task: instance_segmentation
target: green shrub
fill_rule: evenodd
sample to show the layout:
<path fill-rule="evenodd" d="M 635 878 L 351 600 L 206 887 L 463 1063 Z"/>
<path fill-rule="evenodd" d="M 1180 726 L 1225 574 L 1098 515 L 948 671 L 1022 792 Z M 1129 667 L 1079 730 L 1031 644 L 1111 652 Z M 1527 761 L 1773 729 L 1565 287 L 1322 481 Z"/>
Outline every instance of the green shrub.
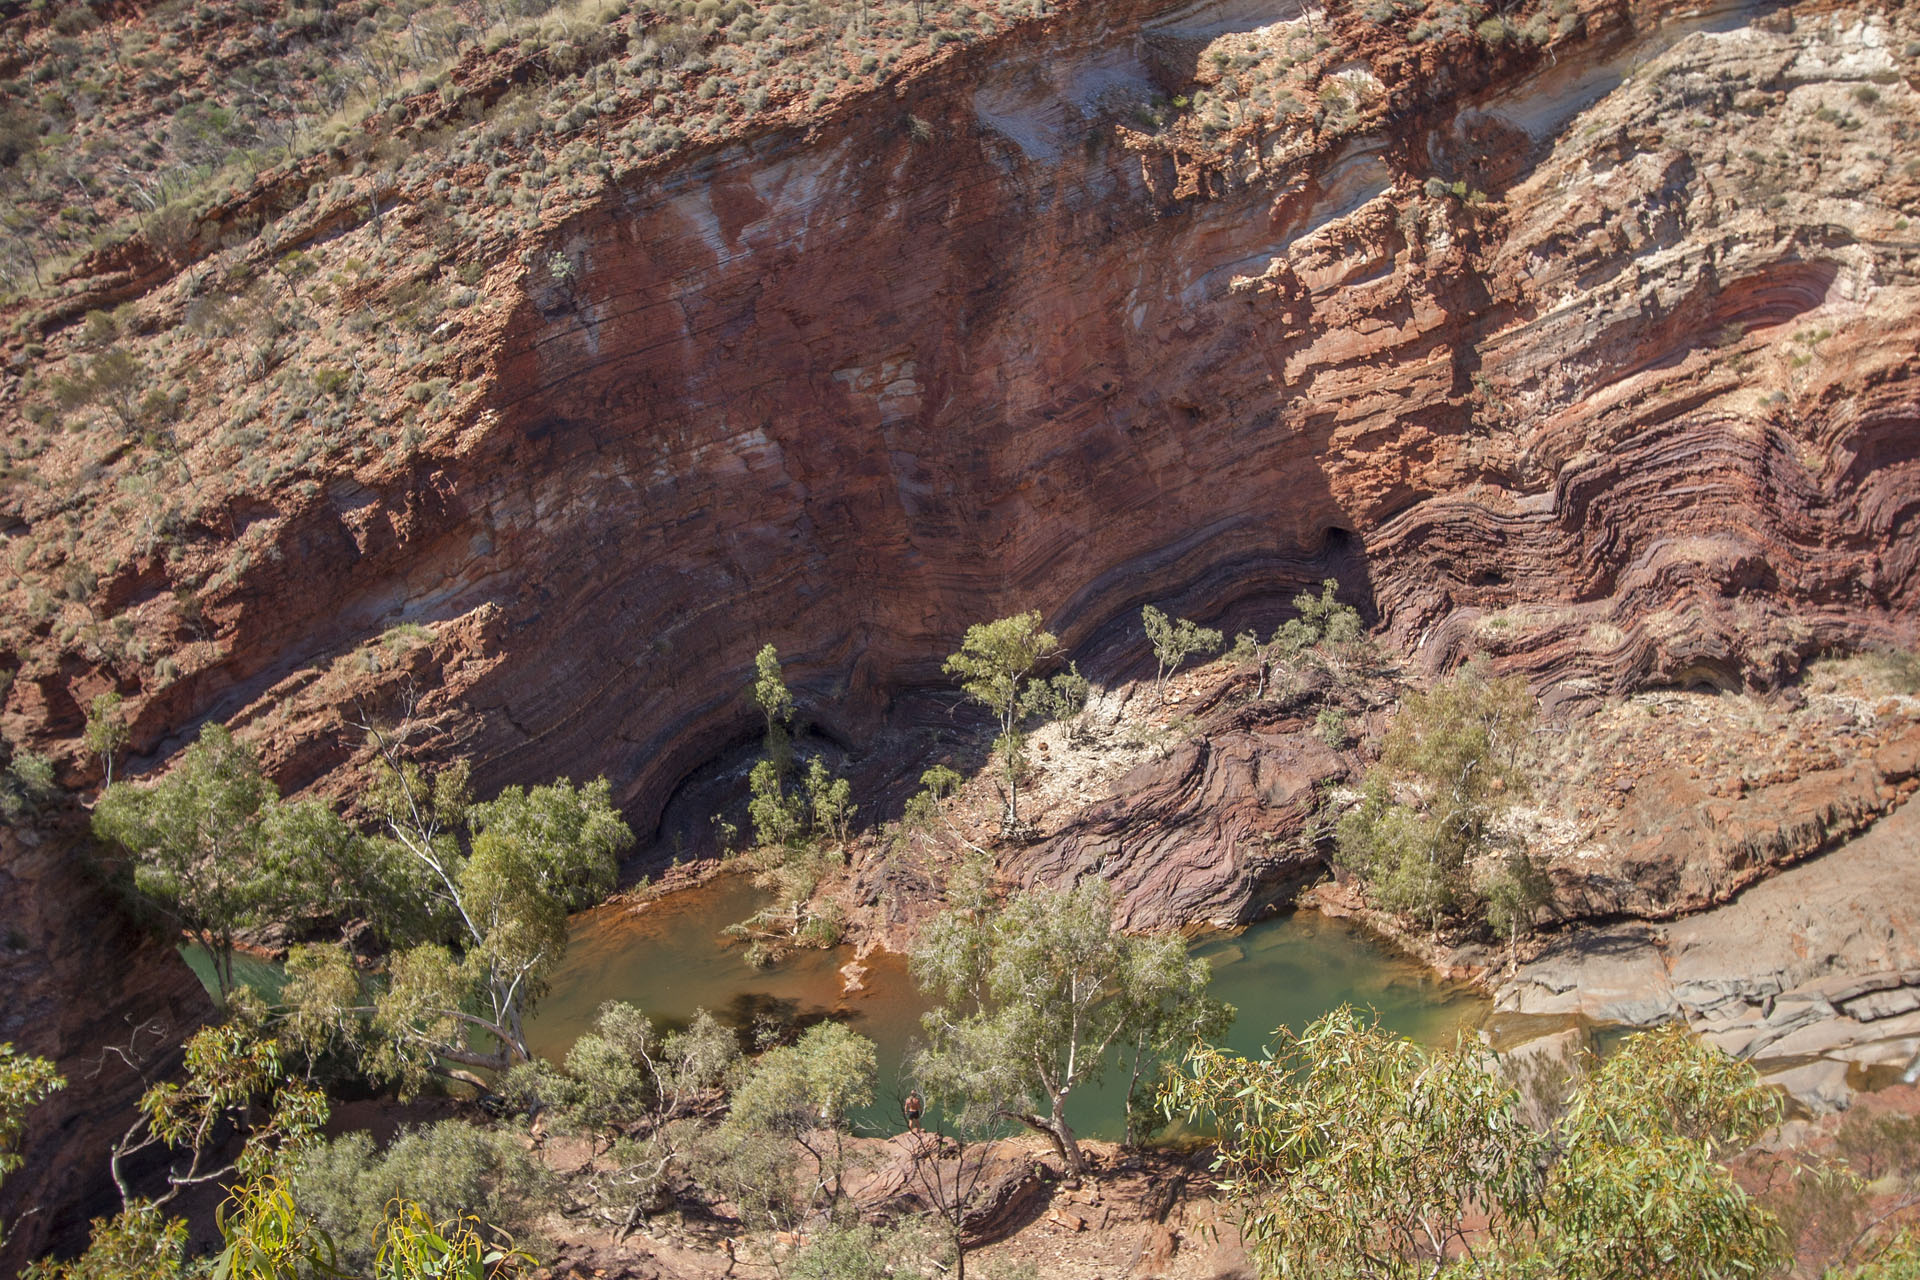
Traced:
<path fill-rule="evenodd" d="M 451 1120 L 402 1132 L 385 1151 L 376 1150 L 372 1138 L 364 1132 L 350 1133 L 301 1153 L 288 1171 L 297 1204 L 317 1221 L 341 1249 L 341 1262 L 366 1270 L 372 1262 L 371 1243 L 383 1221 L 388 1203 L 397 1197 L 417 1201 L 435 1222 L 470 1213 L 509 1230 L 524 1247 L 531 1225 L 545 1209 L 552 1192 L 552 1175 L 509 1133 Z"/>

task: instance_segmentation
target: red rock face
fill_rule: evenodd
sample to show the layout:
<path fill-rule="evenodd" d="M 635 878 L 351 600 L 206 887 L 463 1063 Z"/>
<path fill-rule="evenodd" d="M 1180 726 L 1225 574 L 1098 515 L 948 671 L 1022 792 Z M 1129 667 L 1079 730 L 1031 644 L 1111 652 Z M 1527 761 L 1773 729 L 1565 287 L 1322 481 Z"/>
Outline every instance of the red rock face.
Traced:
<path fill-rule="evenodd" d="M 83 1246 L 88 1213 L 113 1213 L 118 1205 L 106 1180 L 108 1152 L 130 1123 L 132 1104 L 148 1083 L 117 1049 L 151 1072 L 211 1010 L 205 992 L 175 952 L 131 926 L 114 895 L 89 875 L 75 841 L 0 828 L 0 901 L 7 903 L 0 947 L 0 982 L 9 995 L 0 1012 L 0 1042 L 57 1060 L 67 1087 L 31 1112 L 20 1150 L 26 1166 L 0 1186 L 0 1219 L 9 1223 L 0 1269 L 13 1271 L 50 1245 Z"/>
<path fill-rule="evenodd" d="M 759 646 L 777 644 L 806 711 L 833 737 L 860 747 L 908 690 L 946 684 L 938 669 L 969 623 L 1039 607 L 1070 648 L 1124 671 L 1144 602 L 1204 620 L 1278 622 L 1293 592 L 1333 571 L 1392 642 L 1437 666 L 1480 648 L 1563 699 L 1656 683 L 1767 683 L 1825 647 L 1912 640 L 1920 570 L 1920 400 L 1916 395 L 1920 186 L 1906 161 L 1919 120 L 1911 12 L 1734 10 L 1663 22 L 1660 6 L 1584 13 L 1591 34 L 1553 49 L 1405 42 L 1346 12 L 1313 20 L 1351 58 L 1352 113 L 1326 105 L 1318 131 L 1241 120 L 1216 138 L 1147 136 L 1129 124 L 1151 94 L 1180 91 L 1205 43 L 1236 17 L 1090 4 L 965 53 L 854 115 L 699 156 L 619 190 L 542 246 L 576 265 L 570 285 L 531 269 L 505 327 L 461 334 L 470 412 L 459 433 L 403 474 L 342 476 L 276 511 L 236 500 L 229 525 L 271 529 L 270 546 L 206 602 L 209 659 L 158 693 L 129 698 L 142 763 L 158 762 L 208 716 L 246 726 L 285 785 L 345 788 L 354 744 L 339 710 L 372 683 L 416 682 L 440 752 L 472 755 L 478 785 L 604 773 L 644 829 L 688 773 L 755 730 L 742 692 Z M 1230 742 L 1156 779 L 1166 815 L 1258 833 L 1232 806 L 1262 764 Z M 37 746 L 71 742 L 102 677 L 76 660 L 14 692 L 11 710 Z M 374 681 L 311 672 L 405 620 L 433 624 L 430 645 L 366 656 Z M 1113 851 L 1112 815 L 1095 814 L 1048 847 L 1059 873 Z M 1182 880 L 1181 910 L 1206 915 L 1244 888 L 1245 869 Z M 95 980 L 73 957 L 35 979 L 70 994 Z M 1186 846 L 1175 840 L 1139 855 L 1142 886 Z M 51 920 L 65 891 L 43 876 L 29 896 Z M 136 566 L 109 590 L 151 593 Z"/>
<path fill-rule="evenodd" d="M 566 255 L 572 280 L 531 269 L 505 326 L 465 331 L 465 428 L 405 473 L 336 479 L 282 512 L 237 500 L 230 523 L 271 530 L 271 547 L 206 604 L 215 657 L 156 694 L 134 698 L 135 750 L 160 760 L 205 716 L 248 723 L 289 787 L 322 782 L 352 760 L 340 681 L 310 674 L 403 620 L 434 624 L 432 645 L 401 656 L 447 751 L 474 755 L 478 784 L 605 772 L 643 828 L 689 771 L 753 731 L 742 690 L 755 649 L 777 644 L 810 713 L 836 738 L 860 746 L 905 689 L 945 684 L 938 667 L 970 622 L 1036 606 L 1073 649 L 1118 653 L 1146 601 L 1204 619 L 1277 621 L 1294 591 L 1332 571 L 1393 640 L 1433 666 L 1482 649 L 1564 698 L 1653 683 L 1767 684 L 1821 648 L 1913 636 L 1920 426 L 1913 376 L 1915 178 L 1896 158 L 1920 121 L 1902 15 L 1584 14 L 1590 34 L 1551 47 L 1411 44 L 1354 16 L 1299 20 L 1342 53 L 1351 111 L 1149 136 L 1132 129 L 1140 103 L 1183 84 L 1210 38 L 1287 15 L 1172 11 L 1093 6 L 965 52 L 858 115 L 712 152 L 617 191 L 533 253 Z M 39 677 L 14 698 L 40 741 L 73 737 L 98 678 L 74 668 Z"/>
<path fill-rule="evenodd" d="M 1911 634 L 1919 489 L 1911 255 L 1875 238 L 1917 189 L 1903 171 L 1873 160 L 1871 132 L 1912 126 L 1914 94 L 1896 84 L 1872 123 L 1792 158 L 1792 183 L 1739 154 L 1898 62 L 1847 61 L 1854 16 L 1767 31 L 1724 18 L 1725 33 L 1651 24 L 1596 43 L 1582 68 L 1455 68 L 1447 90 L 1509 74 L 1476 96 L 1442 98 L 1407 51 L 1377 67 L 1400 104 L 1398 124 L 1280 164 L 1230 155 L 1195 180 L 1192 157 L 1121 148 L 1090 94 L 1152 91 L 1140 27 L 1091 20 L 1054 48 L 1004 52 L 850 128 L 764 140 L 624 194 L 555 239 L 581 269 L 573 286 L 530 293 L 490 371 L 489 409 L 434 493 L 435 556 L 416 558 L 412 579 L 448 609 L 497 604 L 499 661 L 465 691 L 485 776 L 607 772 L 644 823 L 684 772 L 750 728 L 739 692 L 758 646 L 774 642 L 828 729 L 858 741 L 900 688 L 929 683 L 967 623 L 1037 605 L 1073 647 L 1158 600 L 1200 617 L 1283 598 L 1336 566 L 1393 637 L 1433 664 L 1485 647 L 1568 695 L 1656 682 L 1766 683 L 1820 647 Z M 1494 182 L 1495 206 L 1420 194 L 1424 173 Z M 1827 183 L 1855 192 L 1854 232 L 1825 223 Z M 1629 64 L 1656 59 L 1660 75 L 1615 86 Z M 1504 630 L 1494 615 L 1517 604 L 1531 612 Z"/>

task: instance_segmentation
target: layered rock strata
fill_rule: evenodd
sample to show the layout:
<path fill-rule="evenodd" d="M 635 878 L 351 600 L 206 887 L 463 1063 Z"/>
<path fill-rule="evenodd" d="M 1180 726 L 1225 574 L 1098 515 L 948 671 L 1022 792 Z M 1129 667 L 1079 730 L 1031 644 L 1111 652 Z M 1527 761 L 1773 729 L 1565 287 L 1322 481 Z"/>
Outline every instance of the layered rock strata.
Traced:
<path fill-rule="evenodd" d="M 1652 682 L 1767 683 L 1822 647 L 1911 637 L 1919 476 L 1913 367 L 1916 178 L 1899 159 L 1918 118 L 1904 10 L 1592 9 L 1549 44 L 1414 43 L 1355 14 L 1250 6 L 1167 10 L 1086 6 L 954 55 L 863 113 L 713 151 L 620 190 L 554 232 L 547 247 L 577 265 L 563 280 L 529 271 L 502 327 L 472 326 L 463 422 L 401 471 L 361 471 L 235 507 L 251 559 L 203 601 L 205 637 L 180 647 L 183 674 L 162 689 L 124 680 L 143 762 L 162 759 L 206 716 L 250 723 L 290 784 L 320 782 L 352 761 L 340 699 L 399 678 L 371 642 L 401 622 L 429 628 L 401 674 L 428 693 L 442 751 L 472 754 L 481 786 L 538 775 L 606 773 L 643 827 L 687 772 L 752 731 L 741 689 L 754 651 L 772 641 L 823 729 L 858 745 L 901 690 L 929 684 L 968 622 L 1038 604 L 1073 648 L 1106 643 L 1149 600 L 1198 616 L 1279 617 L 1292 590 L 1332 569 L 1392 639 L 1437 664 L 1482 647 L 1569 697 Z M 1318 112 L 1140 125 L 1168 96 L 1201 86 L 1226 100 L 1236 64 L 1285 47 L 1324 63 Z M 76 658 L 15 691 L 12 722 L 44 745 L 70 743 L 99 676 Z M 165 613 L 165 568 L 133 561 L 114 583 L 133 622 Z"/>
<path fill-rule="evenodd" d="M 1920 250 L 1913 14 L 1901 7 L 1587 5 L 1545 47 L 1512 38 L 1415 42 L 1354 12 L 1257 3 L 1167 7 L 1081 4 L 949 57 L 855 112 L 700 153 L 619 187 L 527 251 L 570 270 L 506 273 L 502 306 L 444 336 L 461 410 L 423 449 L 254 493 L 234 483 L 209 523 L 235 554 L 185 617 L 167 559 L 129 535 L 121 565 L 88 598 L 168 661 L 132 671 L 38 625 L 9 631 L 52 646 L 5 702 L 9 736 L 56 753 L 83 782 L 82 707 L 109 684 L 128 695 L 137 770 L 159 766 L 208 718 L 235 722 L 289 785 L 348 790 L 357 762 L 340 707 L 380 714 L 414 688 L 436 753 L 472 755 L 477 786 L 603 772 L 644 829 L 690 772 L 754 730 L 741 690 L 758 647 L 774 642 L 819 728 L 858 749 L 977 620 L 1037 605 L 1075 651 L 1124 651 L 1140 604 L 1271 627 L 1294 590 L 1334 570 L 1388 640 L 1437 665 L 1480 647 L 1564 699 L 1653 683 L 1767 684 L 1824 647 L 1912 639 L 1920 558 L 1920 409 L 1914 376 Z M 1219 742 L 1174 763 L 1160 811 L 1243 831 L 1211 801 L 1263 783 L 1255 744 Z M 1282 56 L 1317 67 L 1314 104 L 1228 93 L 1237 59 Z M 74 1001 L 100 987 L 90 958 L 61 952 L 22 979 L 25 1001 Z M 23 911 L 71 929 L 80 898 L 9 847 Z M 1112 857 L 1114 816 L 1093 816 L 1056 848 L 1053 872 Z M 1228 104 L 1215 115 L 1148 124 L 1198 85 Z M 1176 910 L 1213 915 L 1233 906 L 1207 872 Z M 1208 841 L 1171 836 L 1145 850 L 1149 863 L 1197 857 Z M 34 1030 L 20 1038 L 76 1066 L 78 1046 Z M 113 1028 L 146 1016 L 132 996 L 98 1008 Z M 61 495 L 7 525 L 59 523 Z"/>
<path fill-rule="evenodd" d="M 1640 1026 L 1683 1018 L 1719 1047 L 1746 1059 L 1816 1112 L 1846 1107 L 1855 1088 L 1908 1075 L 1920 1064 L 1920 806 L 1906 806 L 1836 852 L 1756 885 L 1726 905 L 1668 924 L 1629 923 L 1577 935 L 1520 970 L 1500 987 L 1497 1008 L 1522 1015 L 1577 1014 L 1596 1021 Z"/>

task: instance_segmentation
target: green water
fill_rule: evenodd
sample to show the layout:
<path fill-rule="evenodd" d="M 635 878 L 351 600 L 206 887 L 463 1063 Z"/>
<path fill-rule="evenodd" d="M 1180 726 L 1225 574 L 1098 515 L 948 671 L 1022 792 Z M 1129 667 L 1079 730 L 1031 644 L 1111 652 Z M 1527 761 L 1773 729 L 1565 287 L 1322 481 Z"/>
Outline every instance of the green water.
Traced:
<path fill-rule="evenodd" d="M 233 959 L 233 977 L 237 985 L 253 988 L 270 1004 L 277 1001 L 286 982 L 285 972 L 278 963 L 243 953 L 236 953 Z M 182 957 L 210 995 L 217 995 L 217 987 L 212 958 L 206 950 L 195 942 L 180 946 Z"/>
<path fill-rule="evenodd" d="M 682 1023 L 704 1007 L 735 1028 L 784 1027 L 828 1017 L 841 1019 L 879 1045 L 881 1095 L 863 1123 L 874 1130 L 897 1127 L 900 1063 L 919 1029 L 922 1003 L 900 957 L 884 952 L 869 958 L 865 992 L 843 996 L 840 967 L 852 958 L 849 951 L 800 951 L 772 970 L 753 971 L 720 931 L 760 906 L 761 896 L 742 878 L 724 878 L 649 905 L 639 914 L 608 907 L 576 916 L 569 953 L 528 1030 L 532 1050 L 557 1060 L 590 1023 L 604 1001 L 627 1000 L 668 1024 Z M 1237 935 L 1204 937 L 1194 949 L 1214 964 L 1212 992 L 1240 1010 L 1228 1046 L 1254 1055 L 1277 1025 L 1300 1027 L 1344 1002 L 1373 1008 L 1385 1026 L 1425 1043 L 1440 1044 L 1479 1022 L 1488 1008 L 1483 997 L 1463 985 L 1441 982 L 1422 967 L 1390 952 L 1358 930 L 1314 913 L 1292 913 L 1251 927 Z M 1124 1124 L 1126 1078 L 1116 1070 L 1101 1087 L 1083 1090 L 1070 1099 L 1069 1120 L 1082 1135 L 1117 1138 Z"/>

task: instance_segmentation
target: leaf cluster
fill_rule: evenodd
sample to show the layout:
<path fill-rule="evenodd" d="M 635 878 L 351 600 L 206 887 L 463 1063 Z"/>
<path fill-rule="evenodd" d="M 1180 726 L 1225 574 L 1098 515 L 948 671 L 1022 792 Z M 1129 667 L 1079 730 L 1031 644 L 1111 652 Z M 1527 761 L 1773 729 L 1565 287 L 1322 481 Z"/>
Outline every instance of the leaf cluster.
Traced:
<path fill-rule="evenodd" d="M 1168 677 L 1195 654 L 1217 653 L 1225 643 L 1221 631 L 1201 627 L 1187 618 L 1172 619 L 1151 604 L 1142 608 L 1143 627 L 1157 661 L 1155 685 L 1156 699 L 1163 700 L 1165 684 Z"/>
<path fill-rule="evenodd" d="M 218 723 L 209 723 L 167 776 L 146 786 L 120 781 L 107 786 L 95 807 L 91 823 L 96 838 L 123 851 L 131 868 L 131 885 L 141 898 L 206 947 L 213 959 L 221 1000 L 234 989 L 231 961 L 234 937 L 244 929 L 323 917 L 367 901 L 373 850 L 321 800 L 282 801 L 275 786 L 262 774 L 255 752 Z"/>
<path fill-rule="evenodd" d="M 1064 1101 L 1075 1087 L 1102 1079 L 1116 1049 L 1131 1047 L 1141 1054 L 1170 1051 L 1197 1035 L 1218 1034 L 1231 1020 L 1232 1010 L 1204 993 L 1211 972 L 1205 960 L 1191 956 L 1179 937 L 1133 937 L 1114 928 L 1112 891 L 1103 880 L 1088 878 L 1067 892 L 1028 889 L 997 910 L 982 900 L 944 912 L 924 929 L 910 961 L 915 981 L 940 1004 L 922 1017 L 929 1043 L 913 1060 L 910 1071 L 930 1103 L 942 1106 L 962 1128 L 985 1128 L 1003 1114 L 1052 1137 L 1077 1168 L 1077 1148 L 1064 1120 Z"/>
<path fill-rule="evenodd" d="M 1408 695 L 1390 731 L 1378 766 L 1368 773 L 1359 805 L 1341 820 L 1337 833 L 1340 859 L 1368 878 L 1370 891 L 1382 907 L 1426 919 L 1435 929 L 1446 915 L 1474 911 L 1489 901 L 1495 925 L 1512 935 L 1531 923 L 1533 911 L 1546 895 L 1546 883 L 1523 850 L 1512 851 L 1482 883 L 1475 883 L 1474 864 L 1492 849 L 1488 830 L 1495 816 L 1529 790 L 1522 758 L 1537 711 L 1524 677 L 1491 678 L 1471 665 L 1429 690 Z"/>
<path fill-rule="evenodd" d="M 416 1092 L 430 1075 L 459 1075 L 464 1068 L 504 1069 L 529 1057 L 522 1026 L 568 946 L 568 913 L 603 897 L 615 881 L 617 856 L 633 839 L 603 778 L 578 786 L 565 780 L 534 788 L 508 787 L 484 804 L 470 800 L 464 765 L 431 774 L 383 749 L 368 803 L 386 829 L 363 843 L 373 852 L 364 860 L 393 950 L 378 973 L 365 971 L 342 946 L 299 946 L 288 954 L 288 1031 L 312 1052 L 336 1046 L 353 1050 L 371 1074 Z"/>
<path fill-rule="evenodd" d="M 1295 672 L 1302 664 L 1310 662 L 1360 671 L 1372 665 L 1373 650 L 1358 611 L 1337 601 L 1338 580 L 1330 578 L 1322 581 L 1320 594 L 1302 590 L 1291 600 L 1297 616 L 1281 624 L 1264 644 L 1253 631 L 1240 632 L 1228 657 L 1237 664 L 1254 667 L 1257 677 L 1255 698 L 1263 698 L 1277 674 Z"/>
<path fill-rule="evenodd" d="M 284 1192 L 314 1233 L 331 1243 L 344 1267 L 353 1274 L 382 1273 L 380 1259 L 393 1243 L 396 1219 L 415 1231 L 438 1223 L 483 1221 L 527 1237 L 555 1201 L 557 1189 L 553 1176 L 513 1132 L 449 1120 L 403 1131 L 382 1149 L 366 1132 L 349 1133 L 310 1148 L 284 1164 Z"/>
<path fill-rule="evenodd" d="M 1090 687 L 1074 666 L 1048 680 L 1035 674 L 1036 670 L 1059 655 L 1058 637 L 1045 630 L 1040 612 L 1031 611 L 968 627 L 960 650 L 947 658 L 943 670 L 958 681 L 967 696 L 993 713 L 999 728 L 989 754 L 999 763 L 1007 801 L 1004 828 L 1019 829 L 1018 790 L 1026 759 L 1023 724 L 1038 718 L 1052 719 L 1077 714 L 1085 705 Z"/>
<path fill-rule="evenodd" d="M 1518 1116 L 1518 1096 L 1475 1044 L 1429 1052 L 1343 1007 L 1296 1035 L 1283 1028 L 1263 1058 L 1251 1061 L 1210 1046 L 1197 1046 L 1161 1094 L 1168 1114 L 1209 1122 L 1220 1136 L 1216 1163 L 1263 1276 L 1371 1280 L 1442 1276 L 1459 1280 L 1549 1276 L 1583 1280 L 1768 1274 L 1786 1259 L 1779 1222 L 1735 1182 L 1718 1158 L 1779 1121 L 1779 1102 L 1746 1067 L 1693 1040 L 1679 1025 L 1632 1037 L 1574 1092 L 1573 1104 L 1549 1132 L 1534 1132 Z"/>
<path fill-rule="evenodd" d="M 21 1166 L 22 1158 L 16 1149 L 30 1110 L 67 1084 L 52 1062 L 40 1057 L 21 1054 L 9 1043 L 0 1043 L 0 1181 Z M 4 1224 L 0 1224 L 0 1243 L 4 1243 Z"/>

